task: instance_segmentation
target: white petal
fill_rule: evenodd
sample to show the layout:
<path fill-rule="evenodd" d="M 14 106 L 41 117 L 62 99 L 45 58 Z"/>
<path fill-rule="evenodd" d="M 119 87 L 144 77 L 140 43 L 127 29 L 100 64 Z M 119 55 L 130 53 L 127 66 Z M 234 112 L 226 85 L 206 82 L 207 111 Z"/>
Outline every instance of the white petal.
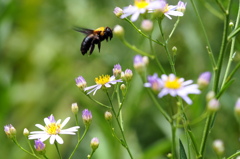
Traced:
<path fill-rule="evenodd" d="M 149 83 L 144 83 L 144 87 L 150 87 L 153 86 Z"/>
<path fill-rule="evenodd" d="M 44 131 L 32 131 L 34 132 L 30 132 L 30 134 L 46 134 L 46 132 Z"/>
<path fill-rule="evenodd" d="M 174 97 L 177 95 L 177 91 L 173 89 L 169 89 L 169 94 Z"/>
<path fill-rule="evenodd" d="M 139 12 L 135 12 L 131 17 L 131 21 L 133 22 L 137 20 L 140 13 Z"/>
<path fill-rule="evenodd" d="M 56 135 L 51 135 L 50 140 L 50 144 L 54 144 L 56 137 Z"/>
<path fill-rule="evenodd" d="M 42 141 L 43 142 L 48 139 L 51 135 L 47 134 L 43 136 L 39 139 Z"/>
<path fill-rule="evenodd" d="M 158 94 L 158 98 L 159 96 L 160 98 L 168 94 L 169 93 L 168 89 L 163 88 L 162 91 Z"/>
<path fill-rule="evenodd" d="M 62 128 L 67 124 L 70 119 L 70 117 L 67 117 L 63 122 L 61 125 L 61 129 Z"/>
<path fill-rule="evenodd" d="M 161 76 L 162 80 L 165 81 L 168 79 L 168 76 L 164 74 L 162 75 Z"/>
<path fill-rule="evenodd" d="M 40 124 L 36 124 L 35 126 L 42 130 L 45 130 L 45 127 Z"/>
<path fill-rule="evenodd" d="M 171 20 L 172 18 L 166 13 L 164 13 L 165 16 Z"/>
<path fill-rule="evenodd" d="M 96 87 L 94 93 L 93 91 L 93 95 L 95 95 L 96 91 L 100 89 L 102 86 L 103 85 L 98 85 L 100 86 Z"/>
<path fill-rule="evenodd" d="M 189 80 L 184 82 L 183 81 L 182 85 L 185 86 L 190 84 L 193 83 L 193 80 Z"/>
<path fill-rule="evenodd" d="M 57 120 L 56 124 L 60 124 L 61 123 L 61 119 Z"/>
<path fill-rule="evenodd" d="M 95 85 L 91 86 L 84 88 L 84 91 L 86 91 L 94 88 L 98 86 L 99 85 Z"/>
<path fill-rule="evenodd" d="M 108 83 L 107 82 L 104 86 L 108 88 L 112 86 Z"/>
<path fill-rule="evenodd" d="M 64 143 L 62 138 L 58 135 L 56 135 L 56 140 L 59 144 L 63 144 Z"/>
<path fill-rule="evenodd" d="M 44 118 L 45 125 L 49 125 L 51 123 L 49 119 L 48 118 Z"/>
<path fill-rule="evenodd" d="M 187 96 L 181 96 L 184 101 L 188 104 L 191 105 L 192 104 L 192 100 Z"/>
<path fill-rule="evenodd" d="M 166 14 L 174 16 L 183 16 L 183 13 L 178 11 L 169 11 L 167 12 L 166 13 Z"/>

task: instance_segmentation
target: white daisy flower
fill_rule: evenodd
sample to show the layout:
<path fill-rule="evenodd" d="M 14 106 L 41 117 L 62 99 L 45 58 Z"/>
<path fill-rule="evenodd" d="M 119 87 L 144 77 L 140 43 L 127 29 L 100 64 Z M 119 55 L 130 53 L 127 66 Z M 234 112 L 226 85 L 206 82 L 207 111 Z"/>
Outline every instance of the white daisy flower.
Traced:
<path fill-rule="evenodd" d="M 172 19 L 171 16 L 183 16 L 184 15 L 183 12 L 179 11 L 177 11 L 178 7 L 179 6 L 175 6 L 166 4 L 164 11 L 163 10 L 164 15 L 170 19 Z"/>
<path fill-rule="evenodd" d="M 70 119 L 70 117 L 68 117 L 61 123 L 61 119 L 60 119 L 56 122 L 53 115 L 52 115 L 47 118 L 44 118 L 45 126 L 38 124 L 34 125 L 43 131 L 36 131 L 30 132 L 29 139 L 39 139 L 43 142 L 49 138 L 50 138 L 50 144 L 54 144 L 55 140 L 60 144 L 63 144 L 63 140 L 60 136 L 60 134 L 64 134 L 75 135 L 75 131 L 76 133 L 80 127 L 79 126 L 75 126 L 67 129 L 63 129 L 63 128 L 67 123 Z"/>
<path fill-rule="evenodd" d="M 162 6 L 162 2 L 165 2 L 161 0 L 151 1 L 153 0 L 135 0 L 134 2 L 134 6 L 130 5 L 128 7 L 124 7 L 123 9 L 123 13 L 120 18 L 122 18 L 122 19 L 127 17 L 131 15 L 132 15 L 131 17 L 131 21 L 133 21 L 133 22 L 137 20 L 140 14 L 143 14 L 147 12 L 151 12 L 156 9 L 162 9 L 163 5 Z"/>
<path fill-rule="evenodd" d="M 85 91 L 91 90 L 86 94 L 89 94 L 93 92 L 93 95 L 95 95 L 96 91 L 102 88 L 103 89 L 111 87 L 111 84 L 113 84 L 113 85 L 117 83 L 118 82 L 122 82 L 122 80 L 120 79 L 116 80 L 115 77 L 116 76 L 111 76 L 111 77 L 108 75 L 103 75 L 101 76 L 100 76 L 96 78 L 95 79 L 96 85 L 91 86 L 84 88 L 84 92 Z"/>
<path fill-rule="evenodd" d="M 192 104 L 192 100 L 188 97 L 188 94 L 200 94 L 200 90 L 198 89 L 198 85 L 196 84 L 191 84 L 194 82 L 191 80 L 184 81 L 184 78 L 178 78 L 173 74 L 171 74 L 168 76 L 164 74 L 161 77 L 161 79 L 163 83 L 163 87 L 158 96 L 160 98 L 168 94 L 169 94 L 174 97 L 176 96 L 180 96 L 186 103 L 190 105 Z"/>

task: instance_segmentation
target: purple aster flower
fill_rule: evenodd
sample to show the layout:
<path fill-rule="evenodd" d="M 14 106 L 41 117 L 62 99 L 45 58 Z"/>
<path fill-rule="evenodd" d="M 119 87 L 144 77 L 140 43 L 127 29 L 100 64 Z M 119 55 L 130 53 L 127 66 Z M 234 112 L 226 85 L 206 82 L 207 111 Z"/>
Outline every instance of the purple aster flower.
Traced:
<path fill-rule="evenodd" d="M 162 81 L 158 76 L 156 72 L 153 76 L 148 76 L 147 80 L 149 81 L 143 85 L 146 87 L 151 87 L 153 91 L 158 92 L 163 88 L 163 82 Z"/>
<path fill-rule="evenodd" d="M 91 111 L 87 110 L 89 109 L 84 109 L 82 112 L 82 118 L 85 125 L 90 125 L 92 120 L 92 115 Z"/>
<path fill-rule="evenodd" d="M 35 146 L 36 151 L 44 151 L 45 149 L 45 144 L 39 139 L 34 141 L 35 143 L 34 148 Z"/>
<path fill-rule="evenodd" d="M 117 65 L 114 65 L 113 72 L 113 74 L 117 80 L 118 79 L 121 77 L 122 68 L 121 70 L 121 65 L 119 64 L 115 64 Z"/>
<path fill-rule="evenodd" d="M 5 126 L 4 127 L 4 132 L 6 133 L 7 137 L 12 139 L 13 138 L 16 136 L 16 129 L 10 124 Z"/>
<path fill-rule="evenodd" d="M 84 89 L 87 85 L 86 81 L 85 80 L 82 76 L 80 76 L 75 79 L 77 87 L 81 89 Z"/>
<path fill-rule="evenodd" d="M 206 87 L 209 83 L 211 79 L 211 73 L 209 72 L 205 72 L 203 73 L 199 76 L 199 77 L 197 82 L 200 88 L 202 88 Z"/>

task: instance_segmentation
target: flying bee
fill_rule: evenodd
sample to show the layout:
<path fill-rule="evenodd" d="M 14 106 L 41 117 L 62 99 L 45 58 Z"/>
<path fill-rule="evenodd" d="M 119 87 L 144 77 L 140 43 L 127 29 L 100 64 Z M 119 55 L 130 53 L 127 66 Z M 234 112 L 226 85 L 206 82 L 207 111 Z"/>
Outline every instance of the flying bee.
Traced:
<path fill-rule="evenodd" d="M 88 29 L 77 27 L 75 27 L 74 30 L 85 34 L 87 35 L 83 40 L 81 44 L 81 46 L 80 50 L 83 55 L 85 55 L 88 51 L 90 48 L 90 55 L 91 55 L 95 47 L 95 43 L 96 45 L 97 43 L 98 47 L 100 53 L 101 43 L 101 42 L 105 40 L 108 41 L 108 38 L 112 39 L 113 36 L 112 31 L 113 30 L 108 27 L 101 27 L 94 30 Z"/>

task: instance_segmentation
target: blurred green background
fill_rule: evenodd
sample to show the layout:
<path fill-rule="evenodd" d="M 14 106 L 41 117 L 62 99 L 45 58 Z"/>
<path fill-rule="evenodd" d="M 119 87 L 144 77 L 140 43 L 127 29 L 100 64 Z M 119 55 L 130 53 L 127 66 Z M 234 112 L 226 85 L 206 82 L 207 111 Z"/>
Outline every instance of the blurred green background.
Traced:
<path fill-rule="evenodd" d="M 90 85 L 94 85 L 94 78 L 102 74 L 112 74 L 112 69 L 115 64 L 121 64 L 123 71 L 127 68 L 133 69 L 132 62 L 136 53 L 123 45 L 119 39 L 115 37 L 109 42 L 103 41 L 100 54 L 96 48 L 91 56 L 82 56 L 79 49 L 84 35 L 74 31 L 71 27 L 78 26 L 93 29 L 103 26 L 113 27 L 118 24 L 124 26 L 126 39 L 132 44 L 147 52 L 150 52 L 149 42 L 140 35 L 127 23 L 114 15 L 113 11 L 116 6 L 123 7 L 133 3 L 132 1 L 86 0 L 45 1 L 37 0 L 0 0 L 0 7 L 0 125 L 3 129 L 4 125 L 11 124 L 17 129 L 17 137 L 21 145 L 27 149 L 27 143 L 22 134 L 23 129 L 27 127 L 29 131 L 39 130 L 34 125 L 38 123 L 44 124 L 42 119 L 52 114 L 58 119 L 64 119 L 70 115 L 72 118 L 66 127 L 71 127 L 75 124 L 70 108 L 72 103 L 77 102 L 81 111 L 86 108 L 92 111 L 93 121 L 89 132 L 76 153 L 74 159 L 85 158 L 91 151 L 89 144 L 92 137 L 99 137 L 100 145 L 93 158 L 100 159 L 124 159 L 129 157 L 126 152 L 112 136 L 103 114 L 107 110 L 92 102 L 81 93 L 76 86 L 74 79 L 81 74 Z M 169 125 L 164 119 L 151 100 L 143 87 L 139 76 L 134 70 L 134 77 L 123 109 L 125 130 L 127 140 L 135 158 L 150 159 L 159 159 L 166 158 L 166 154 L 171 151 L 170 130 Z M 205 71 L 212 71 L 210 61 L 206 49 L 206 44 L 199 24 L 190 1 L 188 1 L 187 10 L 169 44 L 170 49 L 175 45 L 178 49 L 176 60 L 176 69 L 179 76 L 196 81 L 199 74 Z M 221 98 L 221 109 L 217 116 L 215 124 L 207 143 L 206 158 L 217 158 L 212 149 L 212 140 L 221 139 L 225 142 L 227 156 L 239 150 L 239 125 L 234 117 L 233 108 L 236 100 L 240 95 L 240 77 L 239 72 L 234 76 L 235 82 Z M 212 9 L 220 11 L 213 0 L 206 4 L 201 1 L 196 1 L 210 40 L 216 58 L 220 48 L 223 25 L 222 19 L 213 14 Z M 32 157 L 23 152 L 7 138 L 4 132 L 0 130 L 0 154 L 6 159 L 27 159 Z M 192 96 L 196 102 L 186 110 L 191 122 L 205 111 L 205 94 L 211 89 L 211 85 L 208 90 L 204 90 L 200 96 Z M 64 159 L 68 157 L 76 143 L 76 136 L 63 136 L 64 144 L 59 146 Z M 167 60 L 166 55 L 161 47 L 154 45 L 154 49 L 158 52 L 158 57 L 166 70 L 170 73 L 170 66 Z M 191 126 L 198 142 L 200 142 L 205 121 Z M 176 19 L 174 16 L 172 20 L 164 19 L 164 29 L 167 36 L 170 32 Z M 57 158 L 56 148 L 47 141 L 47 155 L 51 158 Z M 231 18 L 234 23 L 237 14 L 238 2 L 234 0 L 232 5 Z M 151 60 L 147 71 L 151 74 L 159 71 L 155 61 Z M 107 96 L 100 90 L 94 97 L 104 103 L 108 104 Z M 153 39 L 159 39 L 160 35 L 156 24 L 153 34 Z M 236 46 L 236 60 L 233 65 L 239 61 L 239 37 Z M 164 98 L 162 103 L 166 109 L 173 98 Z M 168 4 L 177 4 L 177 0 L 171 0 Z M 184 134 L 179 131 L 180 137 L 184 142 Z M 140 27 L 141 19 L 134 23 Z M 81 133 L 85 128 L 81 122 Z M 229 56 L 226 56 L 224 62 L 225 65 Z"/>

